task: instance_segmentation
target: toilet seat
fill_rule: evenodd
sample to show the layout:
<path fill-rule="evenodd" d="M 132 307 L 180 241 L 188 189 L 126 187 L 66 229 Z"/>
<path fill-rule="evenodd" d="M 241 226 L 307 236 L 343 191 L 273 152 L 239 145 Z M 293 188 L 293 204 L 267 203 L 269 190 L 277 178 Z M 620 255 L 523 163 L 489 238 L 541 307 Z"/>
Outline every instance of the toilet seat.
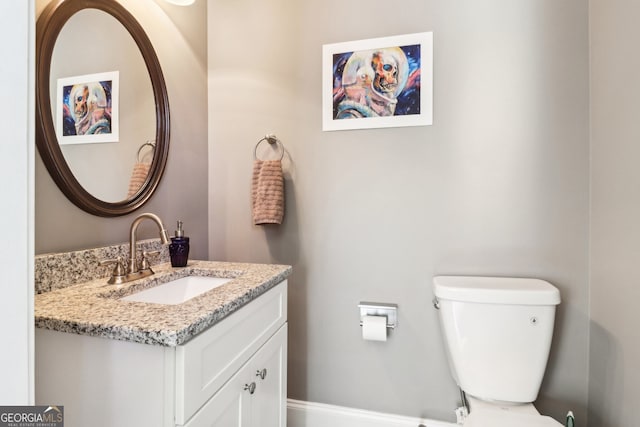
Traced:
<path fill-rule="evenodd" d="M 511 427 L 515 426 L 522 427 L 562 427 L 562 424 L 550 417 L 541 415 L 536 415 L 506 411 L 496 410 L 483 410 L 470 413 L 462 427 Z"/>

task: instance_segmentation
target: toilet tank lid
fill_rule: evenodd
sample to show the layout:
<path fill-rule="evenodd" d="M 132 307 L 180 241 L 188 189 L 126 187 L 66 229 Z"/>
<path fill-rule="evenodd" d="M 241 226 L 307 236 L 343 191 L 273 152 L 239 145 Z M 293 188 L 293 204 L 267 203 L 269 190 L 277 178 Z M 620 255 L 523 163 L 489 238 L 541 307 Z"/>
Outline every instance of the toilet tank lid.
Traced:
<path fill-rule="evenodd" d="M 540 279 L 524 278 L 492 277 L 462 276 L 437 276 L 433 279 L 435 296 L 439 299 L 466 302 L 523 305 L 556 305 L 560 303 L 560 295 L 559 290 L 548 282 Z"/>

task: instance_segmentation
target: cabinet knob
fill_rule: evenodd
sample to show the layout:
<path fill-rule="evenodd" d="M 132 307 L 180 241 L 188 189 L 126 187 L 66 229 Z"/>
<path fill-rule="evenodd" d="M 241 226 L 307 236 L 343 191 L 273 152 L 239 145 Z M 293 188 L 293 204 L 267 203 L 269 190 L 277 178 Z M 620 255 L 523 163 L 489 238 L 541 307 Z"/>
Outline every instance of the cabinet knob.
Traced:
<path fill-rule="evenodd" d="M 244 390 L 248 390 L 250 394 L 254 394 L 256 386 L 256 384 L 257 383 L 253 382 L 250 384 L 246 384 L 245 383 Z"/>
<path fill-rule="evenodd" d="M 261 370 L 257 370 L 256 375 L 258 377 L 260 377 L 263 381 L 266 377 L 267 373 L 267 369 L 265 368 Z"/>

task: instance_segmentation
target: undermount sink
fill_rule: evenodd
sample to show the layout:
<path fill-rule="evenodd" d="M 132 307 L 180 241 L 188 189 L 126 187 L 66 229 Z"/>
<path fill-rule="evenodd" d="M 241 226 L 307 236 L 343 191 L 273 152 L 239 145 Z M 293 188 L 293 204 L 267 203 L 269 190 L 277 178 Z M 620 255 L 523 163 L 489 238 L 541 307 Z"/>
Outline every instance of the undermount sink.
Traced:
<path fill-rule="evenodd" d="M 171 305 L 175 305 L 183 303 L 208 291 L 218 287 L 234 279 L 231 278 L 209 277 L 199 276 L 186 276 L 133 294 L 120 299 L 126 301 Z"/>

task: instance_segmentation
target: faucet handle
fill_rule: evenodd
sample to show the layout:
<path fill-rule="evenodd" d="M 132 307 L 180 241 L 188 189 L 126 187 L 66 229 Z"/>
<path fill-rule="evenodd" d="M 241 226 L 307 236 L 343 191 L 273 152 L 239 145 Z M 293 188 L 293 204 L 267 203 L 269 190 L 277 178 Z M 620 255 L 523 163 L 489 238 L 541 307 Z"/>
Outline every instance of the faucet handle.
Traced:
<path fill-rule="evenodd" d="M 148 259 L 150 257 L 154 257 L 159 255 L 161 251 L 157 250 L 154 250 L 156 251 L 142 251 L 142 257 L 140 265 L 140 270 L 150 270 L 151 268 Z"/>
<path fill-rule="evenodd" d="M 101 266 L 115 265 L 110 278 L 108 281 L 108 284 L 119 284 L 124 283 L 124 279 L 126 274 L 125 270 L 126 270 L 125 266 L 123 262 L 122 257 L 118 257 L 115 259 L 107 259 L 101 260 L 97 263 Z"/>

